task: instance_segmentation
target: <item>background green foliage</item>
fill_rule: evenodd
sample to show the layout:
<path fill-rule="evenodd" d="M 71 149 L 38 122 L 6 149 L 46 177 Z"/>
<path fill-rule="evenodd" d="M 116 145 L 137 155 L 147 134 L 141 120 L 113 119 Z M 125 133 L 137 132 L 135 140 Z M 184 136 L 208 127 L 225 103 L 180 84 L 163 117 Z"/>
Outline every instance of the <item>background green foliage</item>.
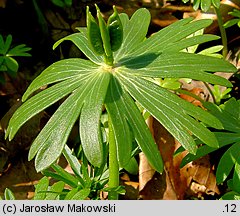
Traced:
<path fill-rule="evenodd" d="M 32 49 L 28 47 L 24 44 L 21 44 L 13 47 L 12 44 L 12 35 L 9 35 L 7 36 L 5 42 L 3 37 L 0 33 L 0 82 L 3 83 L 4 83 L 5 79 L 4 80 L 3 72 L 7 72 L 10 76 L 15 77 L 19 67 L 18 63 L 15 59 L 14 57 L 27 57 L 32 56 L 27 52 L 31 50 Z"/>

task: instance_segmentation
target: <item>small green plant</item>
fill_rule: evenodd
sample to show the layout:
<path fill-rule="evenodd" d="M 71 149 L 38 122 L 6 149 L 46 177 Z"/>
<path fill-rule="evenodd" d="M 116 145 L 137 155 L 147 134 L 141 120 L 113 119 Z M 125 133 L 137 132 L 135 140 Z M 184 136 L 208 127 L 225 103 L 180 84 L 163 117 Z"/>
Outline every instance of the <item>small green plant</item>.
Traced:
<path fill-rule="evenodd" d="M 15 78 L 19 67 L 18 62 L 12 57 L 14 57 L 25 56 L 23 57 L 32 56 L 28 53 L 27 52 L 32 49 L 28 47 L 24 44 L 18 45 L 14 47 L 12 47 L 12 36 L 10 35 L 7 36 L 5 42 L 2 35 L 0 35 L 0 82 L 3 83 L 4 83 L 5 79 L 4 80 L 3 72 L 5 72 L 11 76 Z"/>
<path fill-rule="evenodd" d="M 55 163 L 51 165 L 52 170 L 48 169 L 43 171 L 44 176 L 35 187 L 35 194 L 33 199 L 37 200 L 42 199 L 49 200 L 49 199 L 53 200 L 57 199 L 62 200 L 82 200 L 88 198 L 95 200 L 100 198 L 100 192 L 108 189 L 106 185 L 108 181 L 108 175 L 109 175 L 106 162 L 100 168 L 89 166 L 85 156 L 82 154 L 81 160 L 81 164 L 77 158 L 66 145 L 62 153 L 68 162 L 73 172 L 73 175 L 64 170 L 62 167 Z M 58 181 L 49 187 L 49 177 Z M 65 186 L 69 186 L 67 190 Z M 120 187 L 119 190 L 120 193 Z"/>
<path fill-rule="evenodd" d="M 222 156 L 217 167 L 216 174 L 216 179 L 218 184 L 222 183 L 228 179 L 228 186 L 232 191 L 227 193 L 223 195 L 222 199 L 239 199 L 240 193 L 239 184 L 240 186 L 240 162 L 239 158 L 240 152 L 239 150 L 240 146 L 240 111 L 240 100 L 236 100 L 235 98 L 231 98 L 226 102 L 218 106 L 208 102 L 203 105 L 208 108 L 209 111 L 221 121 L 224 128 L 224 130 L 215 131 L 214 133 L 217 138 L 219 142 L 219 148 L 228 147 Z M 190 153 L 184 158 L 182 162 L 182 167 L 189 162 L 215 151 L 219 149 L 217 148 L 210 147 L 206 145 L 202 145 L 197 151 L 196 156 Z M 233 177 L 231 172 L 233 169 Z"/>
<path fill-rule="evenodd" d="M 191 1 L 193 4 L 193 9 L 196 10 L 200 8 L 201 8 L 201 10 L 205 12 L 209 10 L 212 5 L 216 8 L 219 8 L 220 4 L 220 0 L 196 0 L 192 1 L 192 0 Z M 189 2 L 191 0 L 181 0 L 185 3 Z"/>
<path fill-rule="evenodd" d="M 15 197 L 13 193 L 10 189 L 6 188 L 4 192 L 4 195 L 3 199 L 0 195 L 0 200 L 15 200 Z"/>
<path fill-rule="evenodd" d="M 217 8 L 219 8 L 220 4 L 220 0 L 197 0 L 191 1 L 193 0 L 190 1 L 193 3 L 193 7 L 195 11 L 196 10 L 200 8 L 205 12 L 209 10 L 212 5 Z M 190 0 L 181 0 L 185 3 L 189 2 Z"/>
<path fill-rule="evenodd" d="M 236 18 L 234 18 L 226 22 L 224 25 L 225 28 L 228 28 L 232 26 L 237 24 L 240 29 L 240 10 L 235 9 L 234 8 L 232 12 L 229 12 L 229 14 Z"/>
<path fill-rule="evenodd" d="M 58 41 L 54 46 L 54 49 L 65 40 L 70 40 L 84 53 L 89 60 L 78 58 L 65 59 L 52 64 L 39 75 L 30 85 L 22 98 L 23 104 L 14 114 L 9 122 L 6 135 L 11 140 L 22 125 L 32 117 L 54 103 L 65 97 L 64 101 L 53 115 L 34 141 L 29 152 L 29 161 L 35 157 L 35 166 L 37 171 L 43 171 L 55 163 L 63 151 L 68 137 L 75 122 L 79 119 L 79 129 L 81 145 L 88 161 L 95 167 L 101 167 L 109 157 L 109 199 L 118 199 L 118 191 L 114 191 L 119 185 L 119 167 L 123 168 L 131 162 L 134 140 L 145 154 L 153 168 L 161 173 L 163 169 L 163 163 L 160 154 L 136 102 L 159 121 L 188 151 L 194 154 L 197 150 L 197 146 L 192 135 L 197 137 L 209 146 L 218 147 L 218 142 L 215 136 L 205 125 L 222 130 L 222 123 L 211 114 L 180 98 L 168 90 L 156 84 L 154 78 L 189 78 L 230 87 L 231 83 L 226 79 L 210 73 L 218 71 L 235 72 L 236 68 L 224 60 L 212 57 L 182 52 L 182 50 L 192 46 L 220 38 L 213 35 L 201 35 L 190 37 L 193 33 L 210 25 L 212 20 L 201 20 L 195 21 L 191 18 L 181 20 L 167 27 L 147 39 L 146 36 L 151 17 L 149 11 L 143 8 L 136 11 L 130 19 L 127 14 L 123 13 L 119 15 L 114 6 L 114 12 L 106 23 L 97 7 L 98 23 L 87 8 L 87 28 L 78 28 L 80 32 L 68 36 Z M 101 120 L 102 111 L 106 109 L 108 117 L 108 134 L 102 125 Z M 50 87 L 29 98 L 31 94 L 41 87 L 41 86 L 52 84 Z M 107 135 L 106 142 L 102 139 Z"/>
<path fill-rule="evenodd" d="M 232 96 L 229 93 L 231 92 L 232 88 L 226 88 L 226 89 L 222 91 L 219 85 L 214 85 L 212 90 L 211 90 L 213 95 L 215 104 L 219 105 L 221 104 L 221 100 L 225 100 L 230 98 Z"/>
<path fill-rule="evenodd" d="M 226 58 L 227 56 L 228 51 L 227 42 L 227 37 L 226 32 L 224 26 L 223 19 L 220 10 L 220 0 L 194 0 L 193 2 L 193 6 L 194 10 L 201 8 L 202 11 L 206 12 L 213 6 L 214 9 L 217 16 L 217 19 L 219 28 L 221 35 L 222 43 L 223 47 L 222 52 L 223 58 Z M 181 0 L 185 3 L 189 2 L 189 0 Z"/>

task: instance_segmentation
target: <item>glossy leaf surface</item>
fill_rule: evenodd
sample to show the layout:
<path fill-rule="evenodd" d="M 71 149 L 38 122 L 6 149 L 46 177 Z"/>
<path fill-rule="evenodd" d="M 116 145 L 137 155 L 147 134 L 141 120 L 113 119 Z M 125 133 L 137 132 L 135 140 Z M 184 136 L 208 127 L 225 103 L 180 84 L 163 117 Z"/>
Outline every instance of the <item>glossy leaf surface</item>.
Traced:
<path fill-rule="evenodd" d="M 129 20 L 127 13 L 119 15 L 123 28 L 123 42 L 119 50 L 113 53 L 114 60 L 113 65 L 106 65 L 102 57 L 94 53 L 88 41 L 86 28 L 79 28 L 80 32 L 68 36 L 55 43 L 54 48 L 65 40 L 70 40 L 82 51 L 89 60 L 77 59 L 62 60 L 50 66 L 38 77 L 30 85 L 23 97 L 24 103 L 15 113 L 9 123 L 6 136 L 12 139 L 16 132 L 26 121 L 52 104 L 65 97 L 66 98 L 35 140 L 30 150 L 29 156 L 30 160 L 36 155 L 36 166 L 38 171 L 42 171 L 53 164 L 63 151 L 72 127 L 79 120 L 81 144 L 89 162 L 100 168 L 106 159 L 103 150 L 106 144 L 102 139 L 103 134 L 100 123 L 100 118 L 105 107 L 112 120 L 119 164 L 124 167 L 131 160 L 132 140 L 135 140 L 148 159 L 153 168 L 159 172 L 163 172 L 163 164 L 160 153 L 139 109 L 136 102 L 146 109 L 152 115 L 187 149 L 192 153 L 196 153 L 197 147 L 192 135 L 199 138 L 211 148 L 215 148 L 219 145 L 214 134 L 209 131 L 205 125 L 222 130 L 222 123 L 213 115 L 196 107 L 156 84 L 154 78 L 189 78 L 227 86 L 231 86 L 230 82 L 211 73 L 216 71 L 229 72 L 235 72 L 236 68 L 226 61 L 216 58 L 200 55 L 184 53 L 183 49 L 209 41 L 218 39 L 218 37 L 210 35 L 197 35 L 189 36 L 211 24 L 212 20 L 202 20 L 194 21 L 190 18 L 181 20 L 161 30 L 150 37 L 146 37 L 150 20 L 150 12 L 145 9 L 138 9 Z M 52 84 L 52 86 L 31 97 L 29 96 L 42 86 Z M 71 185 L 76 183 L 70 181 Z"/>

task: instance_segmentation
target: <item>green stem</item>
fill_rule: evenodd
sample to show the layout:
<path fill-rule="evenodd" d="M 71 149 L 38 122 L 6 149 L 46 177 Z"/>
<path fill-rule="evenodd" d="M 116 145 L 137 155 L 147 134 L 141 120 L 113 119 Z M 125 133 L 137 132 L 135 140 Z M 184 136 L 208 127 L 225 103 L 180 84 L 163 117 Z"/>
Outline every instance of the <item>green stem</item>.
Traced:
<path fill-rule="evenodd" d="M 113 60 L 113 55 L 109 56 L 107 56 L 104 52 L 104 62 L 108 65 L 112 66 L 113 64 L 114 58 Z"/>
<path fill-rule="evenodd" d="M 114 133 L 111 120 L 110 115 L 108 116 L 109 134 L 109 182 L 108 184 L 109 188 L 115 188 L 119 186 L 119 166 L 117 158 L 117 150 L 115 140 Z M 110 191 L 108 194 L 108 199 L 111 200 L 117 200 L 118 198 L 118 193 L 114 191 Z"/>
<path fill-rule="evenodd" d="M 203 82 L 206 88 L 208 89 L 209 93 L 211 96 L 213 100 L 213 103 L 216 104 L 217 104 L 215 96 L 208 84 L 205 82 Z"/>
<path fill-rule="evenodd" d="M 226 31 L 223 25 L 224 25 L 223 22 L 222 16 L 219 8 L 215 7 L 214 7 L 217 17 L 219 27 L 221 35 L 222 42 L 223 46 L 222 54 L 224 59 L 226 59 L 228 51 L 227 42 L 227 38 Z"/>

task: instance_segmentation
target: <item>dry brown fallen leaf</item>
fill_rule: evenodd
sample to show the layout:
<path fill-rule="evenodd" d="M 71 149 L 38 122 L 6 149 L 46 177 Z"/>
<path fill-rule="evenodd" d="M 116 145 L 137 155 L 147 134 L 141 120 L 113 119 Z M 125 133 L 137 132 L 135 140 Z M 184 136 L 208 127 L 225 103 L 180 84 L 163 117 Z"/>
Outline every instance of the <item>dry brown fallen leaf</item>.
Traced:
<path fill-rule="evenodd" d="M 164 163 L 164 171 L 162 175 L 154 171 L 145 159 L 143 161 L 140 157 L 139 176 L 139 183 L 140 197 L 143 199 L 165 199 L 170 200 L 179 199 L 183 199 L 183 196 L 185 189 L 183 182 L 180 182 L 180 172 L 179 168 L 174 167 L 173 156 L 175 149 L 175 140 L 163 126 L 154 119 L 150 117 L 148 124 L 157 144 L 162 156 Z"/>

